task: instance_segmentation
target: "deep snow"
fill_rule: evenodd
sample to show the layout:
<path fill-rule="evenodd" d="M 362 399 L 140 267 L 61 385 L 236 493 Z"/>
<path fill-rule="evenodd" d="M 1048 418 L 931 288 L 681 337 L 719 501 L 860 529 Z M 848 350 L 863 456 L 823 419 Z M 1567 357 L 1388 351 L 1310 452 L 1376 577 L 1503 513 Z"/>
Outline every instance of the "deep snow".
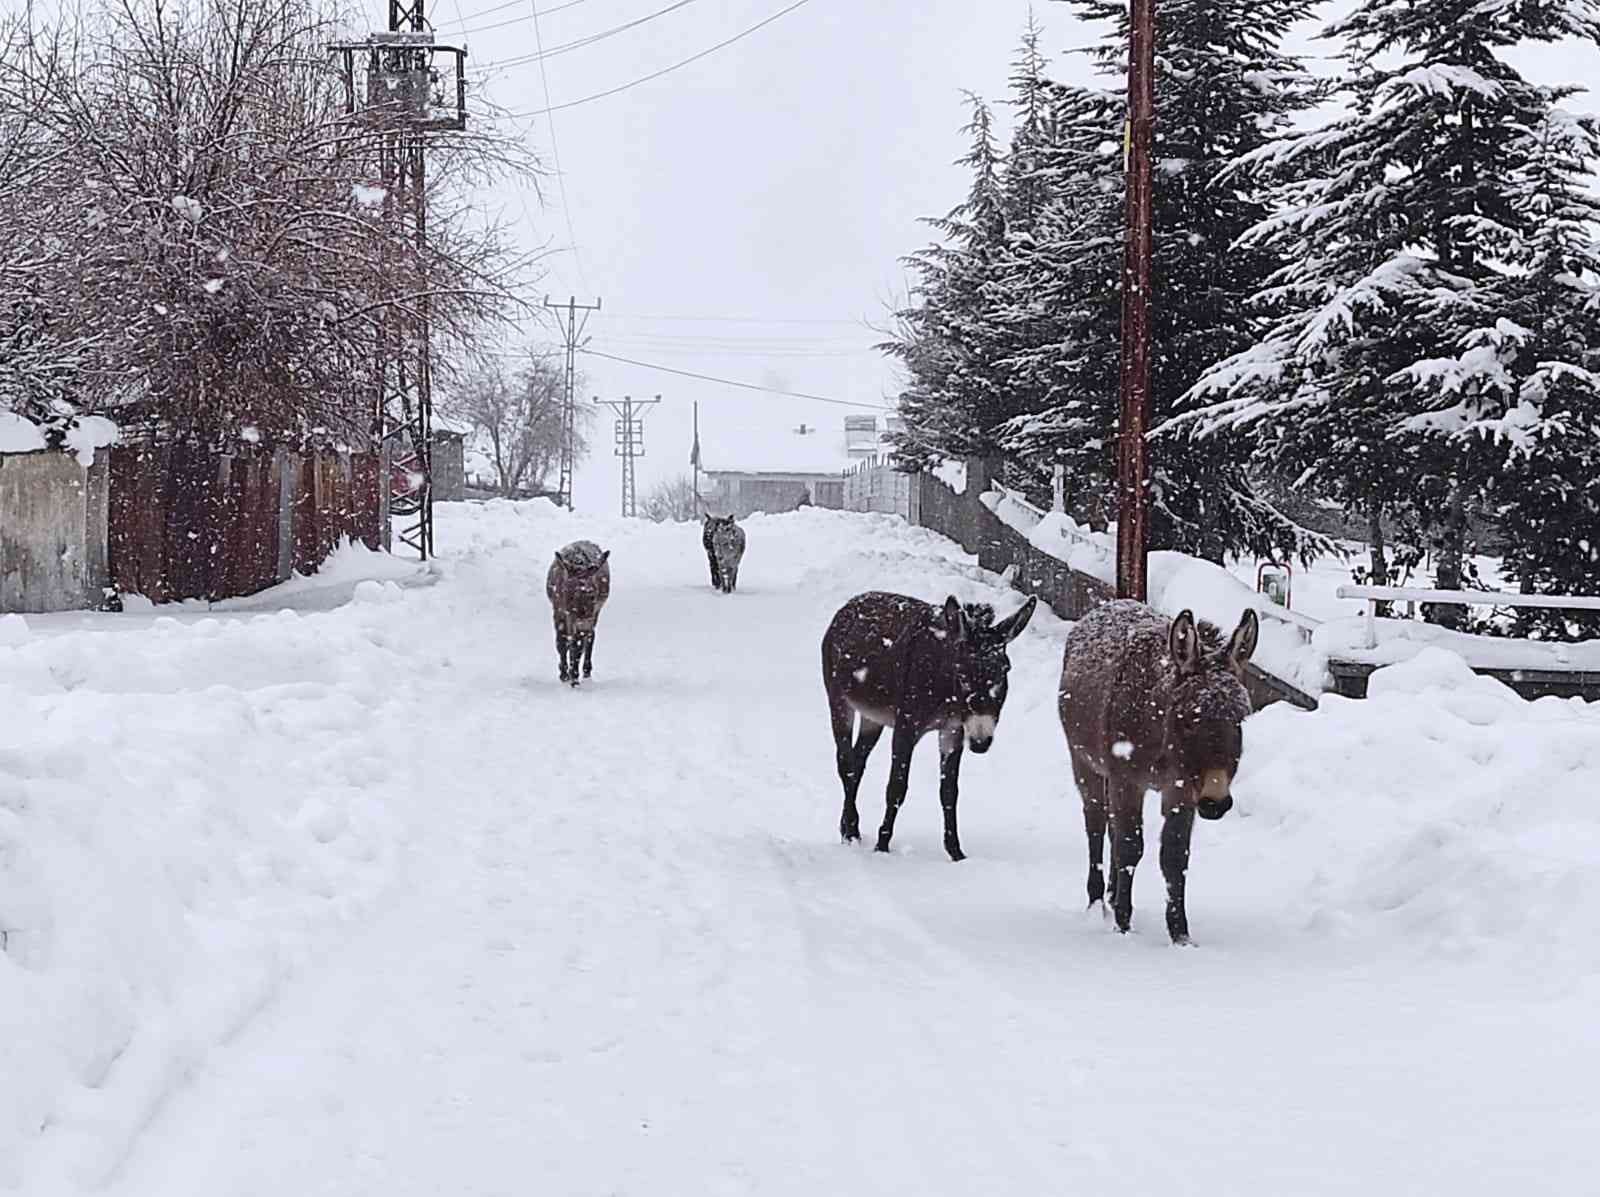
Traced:
<path fill-rule="evenodd" d="M 869 586 L 1016 604 L 955 545 L 893 519 L 815 511 L 752 519 L 738 595 L 711 592 L 697 529 L 559 515 L 541 504 L 442 507 L 437 585 L 360 584 L 344 607 L 301 593 L 303 611 L 0 621 L 0 930 L 0 1184 L 30 1194 L 582 1194 L 1095 1192 L 1448 1194 L 1593 1192 L 1594 1077 L 1600 1070 L 1600 712 L 1554 699 L 1528 704 L 1435 649 L 1374 676 L 1372 698 L 1305 713 L 1275 706 L 1250 721 L 1235 814 L 1197 830 L 1188 896 L 1196 948 L 1166 944 L 1153 814 L 1128 938 L 1083 909 L 1084 843 L 1053 705 L 1064 625 L 1042 610 L 1015 646 L 1011 694 L 993 751 L 964 765 L 962 865 L 942 853 L 934 745 L 923 745 L 890 857 L 835 842 L 839 798 L 816 650 L 837 603 Z M 583 535 L 611 548 L 615 587 L 597 638 L 594 683 L 575 693 L 558 685 L 542 579 L 552 549 Z M 881 816 L 886 741 L 862 786 L 864 821 Z"/>

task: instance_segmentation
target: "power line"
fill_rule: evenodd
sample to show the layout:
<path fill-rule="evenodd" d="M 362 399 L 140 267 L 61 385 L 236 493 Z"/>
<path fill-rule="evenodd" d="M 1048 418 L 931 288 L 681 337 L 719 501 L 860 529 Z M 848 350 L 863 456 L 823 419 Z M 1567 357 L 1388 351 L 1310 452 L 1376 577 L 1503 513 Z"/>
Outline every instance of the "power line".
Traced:
<path fill-rule="evenodd" d="M 540 61 L 591 45 L 630 30 L 685 7 L 697 0 L 675 0 L 666 7 L 607 30 L 552 47 L 546 50 L 541 47 L 533 54 L 483 64 L 482 70 L 511 67 L 534 61 Z"/>
<path fill-rule="evenodd" d="M 506 0 L 506 2 L 462 16 L 458 14 L 456 25 L 462 25 L 471 20 L 516 8 L 522 8 L 528 0 Z M 459 28 L 449 25 L 445 26 L 443 31 L 450 32 L 452 36 L 464 36 L 475 33 L 487 32 L 522 24 L 523 17 L 518 17 L 481 27 L 467 28 Z M 586 2 L 588 0 L 567 0 L 567 2 L 545 10 L 543 14 L 547 16 Z"/>
<path fill-rule="evenodd" d="M 571 206 L 565 185 L 565 178 L 560 157 L 547 74 L 541 57 L 540 64 L 541 80 L 547 108 L 546 118 L 550 136 L 552 153 L 565 222 L 580 283 L 586 292 L 590 290 L 573 224 Z M 529 0 L 536 45 L 542 46 L 537 0 Z"/>
<path fill-rule="evenodd" d="M 894 411 L 894 408 L 769 387 L 717 377 L 605 353 L 591 349 L 579 347 L 577 351 L 585 355 L 737 388 L 783 396 L 810 400 L 835 405 L 878 411 Z"/>
<path fill-rule="evenodd" d="M 664 315 L 654 315 L 619 313 L 610 313 L 608 318 L 673 322 L 736 323 L 765 324 L 825 324 L 848 325 L 860 328 L 864 322 L 857 319 L 829 318 L 775 318 L 740 316 Z"/>
<path fill-rule="evenodd" d="M 613 88 L 558 105 L 549 106 L 545 109 L 517 113 L 503 114 L 509 119 L 523 119 L 571 108 L 610 97 L 661 77 L 706 57 L 751 35 L 782 17 L 806 4 L 810 0 L 795 0 L 791 4 L 735 35 L 677 63 Z"/>

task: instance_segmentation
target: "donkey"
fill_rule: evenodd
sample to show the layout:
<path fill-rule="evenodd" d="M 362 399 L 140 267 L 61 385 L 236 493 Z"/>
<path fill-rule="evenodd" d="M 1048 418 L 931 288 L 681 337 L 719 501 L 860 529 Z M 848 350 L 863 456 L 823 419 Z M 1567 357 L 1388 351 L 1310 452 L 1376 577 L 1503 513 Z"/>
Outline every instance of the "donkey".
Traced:
<path fill-rule="evenodd" d="M 898 811 L 905 798 L 913 749 L 927 732 L 939 731 L 945 848 L 953 862 L 964 859 L 957 828 L 958 773 L 964 744 L 980 755 L 990 749 L 1007 692 L 1010 663 L 1006 647 L 1025 629 L 1038 604 L 1031 596 L 1018 611 L 997 624 L 992 606 L 960 604 L 953 595 L 940 607 L 894 593 L 868 592 L 853 598 L 836 613 L 822 640 L 822 667 L 844 796 L 840 833 L 845 842 L 860 840 L 857 794 L 868 758 L 886 726 L 894 729 L 885 813 L 875 850 L 888 852 Z M 852 742 L 853 725 L 859 715 L 859 731 Z"/>
<path fill-rule="evenodd" d="M 557 551 L 547 574 L 546 592 L 552 606 L 561 681 L 578 687 L 580 663 L 585 678 L 592 675 L 592 657 L 596 623 L 610 592 L 609 550 L 603 551 L 591 541 L 578 540 Z"/>
<path fill-rule="evenodd" d="M 704 517 L 702 542 L 707 554 L 713 588 L 725 593 L 731 593 L 736 589 L 739 566 L 745 549 L 746 538 L 744 530 L 738 526 L 734 516 L 714 517 L 707 512 Z"/>
<path fill-rule="evenodd" d="M 1112 906 L 1118 930 L 1126 933 L 1131 923 L 1133 876 L 1143 853 L 1143 800 L 1147 790 L 1159 791 L 1164 819 L 1159 859 L 1167 888 L 1166 923 L 1173 943 L 1188 942 L 1185 888 L 1194 815 L 1215 821 L 1232 808 L 1231 786 L 1242 754 L 1242 723 L 1252 709 L 1242 678 L 1244 665 L 1255 650 L 1260 628 L 1255 610 L 1247 609 L 1225 646 L 1215 626 L 1197 622 L 1187 609 L 1171 622 L 1155 610 L 1132 600 L 1118 600 L 1096 607 L 1075 625 L 1065 645 L 1058 708 L 1083 806 L 1089 858 L 1088 893 L 1090 907 L 1104 899 L 1103 840 L 1109 824 L 1111 838 Z"/>

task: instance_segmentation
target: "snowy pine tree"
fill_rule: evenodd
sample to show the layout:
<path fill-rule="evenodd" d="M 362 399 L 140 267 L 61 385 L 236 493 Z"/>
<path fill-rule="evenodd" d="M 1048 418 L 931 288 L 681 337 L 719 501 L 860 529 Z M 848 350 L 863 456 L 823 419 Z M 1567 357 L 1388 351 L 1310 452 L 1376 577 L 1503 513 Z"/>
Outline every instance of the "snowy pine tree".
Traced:
<path fill-rule="evenodd" d="M 1538 353 L 1521 321 L 1542 221 L 1530 194 L 1542 188 L 1552 204 L 1575 200 L 1574 179 L 1551 191 L 1553 175 L 1536 167 L 1559 94 L 1528 83 L 1500 54 L 1511 46 L 1572 36 L 1596 37 L 1589 0 L 1540 5 L 1370 0 L 1328 33 L 1345 40 L 1353 72 L 1345 87 L 1351 110 L 1315 131 L 1285 138 L 1246 157 L 1250 170 L 1293 175 L 1276 193 L 1280 209 L 1241 240 L 1242 249 L 1273 249 L 1285 263 L 1254 298 L 1273 320 L 1269 335 L 1209 373 L 1193 394 L 1210 402 L 1197 424 L 1205 432 L 1250 430 L 1258 439 L 1261 459 L 1372 516 L 1409 508 L 1437 531 L 1439 585 L 1462 583 L 1466 519 L 1495 481 L 1526 411 L 1520 388 L 1539 374 Z"/>
<path fill-rule="evenodd" d="M 996 141 L 991 107 L 975 95 L 968 98 L 972 117 L 963 129 L 971 148 L 958 162 L 970 169 L 972 180 L 966 200 L 946 216 L 927 220 L 941 239 L 904 260 L 917 279 L 908 307 L 897 313 L 897 335 L 880 348 L 899 359 L 909 378 L 898 402 L 906 429 L 893 437 L 900 462 L 911 467 L 924 467 L 946 458 L 993 453 L 992 415 L 1000 396 L 994 340 L 997 330 L 985 317 L 985 294 L 1002 253 L 1005 225 L 1001 187 L 1001 155 Z"/>

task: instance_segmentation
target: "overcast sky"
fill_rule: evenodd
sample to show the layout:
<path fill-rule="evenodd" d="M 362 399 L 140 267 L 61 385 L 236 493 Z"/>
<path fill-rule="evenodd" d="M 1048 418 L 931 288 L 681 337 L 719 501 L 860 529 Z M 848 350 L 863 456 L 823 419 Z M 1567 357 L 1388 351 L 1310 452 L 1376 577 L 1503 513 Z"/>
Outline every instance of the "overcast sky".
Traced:
<path fill-rule="evenodd" d="M 883 404 L 893 392 L 894 369 L 871 349 L 886 311 L 907 285 L 896 259 L 928 239 L 918 217 L 943 212 L 960 199 L 967 180 L 952 162 L 963 150 L 964 88 L 998 99 L 1029 8 L 1027 0 L 805 0 L 800 7 L 731 46 L 650 83 L 554 114 L 554 145 L 544 116 L 518 122 L 552 171 L 558 150 L 566 199 L 552 174 L 543 196 L 507 200 L 529 244 L 552 244 L 544 288 L 554 297 L 603 298 L 604 310 L 590 321 L 593 348 L 613 355 L 860 403 Z M 537 48 L 531 11 L 490 0 L 431 0 L 429 12 L 443 39 L 466 28 L 473 74 L 493 101 L 516 112 L 559 105 L 629 82 L 693 55 L 771 16 L 793 0 L 693 0 L 632 30 L 543 60 L 493 67 Z M 804 424 L 837 437 L 848 408 L 760 394 L 585 356 L 586 397 L 663 396 L 648 415 L 639 489 L 688 469 L 692 403 L 698 399 L 706 467 L 767 468 L 817 457 L 818 434 L 804 439 L 791 429 Z M 548 51 L 666 8 L 671 0 L 540 0 L 539 32 Z M 1057 77 L 1085 81 L 1088 64 L 1064 51 L 1094 38 L 1063 3 L 1034 4 Z M 611 455 L 610 412 L 596 425 L 598 450 L 579 471 L 575 497 L 581 509 L 612 510 L 618 505 L 619 462 Z M 1518 56 L 1537 78 L 1581 80 L 1594 77 L 1596 55 L 1568 48 Z"/>
<path fill-rule="evenodd" d="M 604 310 L 590 323 L 594 349 L 677 368 L 874 405 L 892 393 L 892 369 L 870 346 L 880 337 L 868 327 L 906 287 L 896 258 L 927 240 L 917 218 L 948 209 L 962 194 L 962 88 L 998 96 L 1028 7 L 1020 0 L 810 0 L 769 26 L 698 62 L 620 95 L 553 114 L 567 204 L 551 178 L 542 208 L 531 198 L 520 215 L 529 243 L 548 239 L 557 246 L 545 284 L 553 297 L 603 298 Z M 640 487 L 688 469 L 692 403 L 698 399 L 707 468 L 779 465 L 790 443 L 801 460 L 816 456 L 815 441 L 788 430 L 804 424 L 839 436 L 846 408 L 738 390 L 588 357 L 580 359 L 592 396 L 663 396 L 647 418 Z M 753 25 L 792 0 L 698 0 L 634 30 L 544 61 L 551 99 L 558 106 L 671 65 Z M 546 48 L 590 36 L 667 6 L 670 0 L 586 0 L 539 18 Z M 598 450 L 578 474 L 579 508 L 615 509 L 619 478 L 606 412 Z M 524 9 L 523 20 L 466 39 L 476 69 L 535 51 L 535 33 Z M 493 100 L 515 111 L 545 107 L 539 62 L 487 71 Z M 463 21 L 468 30 L 515 17 L 515 10 L 471 18 L 494 0 L 432 0 L 431 16 L 445 37 Z M 1069 44 L 1070 12 L 1052 2 L 1037 7 L 1054 47 Z M 543 117 L 521 122 L 553 170 L 549 125 Z"/>

